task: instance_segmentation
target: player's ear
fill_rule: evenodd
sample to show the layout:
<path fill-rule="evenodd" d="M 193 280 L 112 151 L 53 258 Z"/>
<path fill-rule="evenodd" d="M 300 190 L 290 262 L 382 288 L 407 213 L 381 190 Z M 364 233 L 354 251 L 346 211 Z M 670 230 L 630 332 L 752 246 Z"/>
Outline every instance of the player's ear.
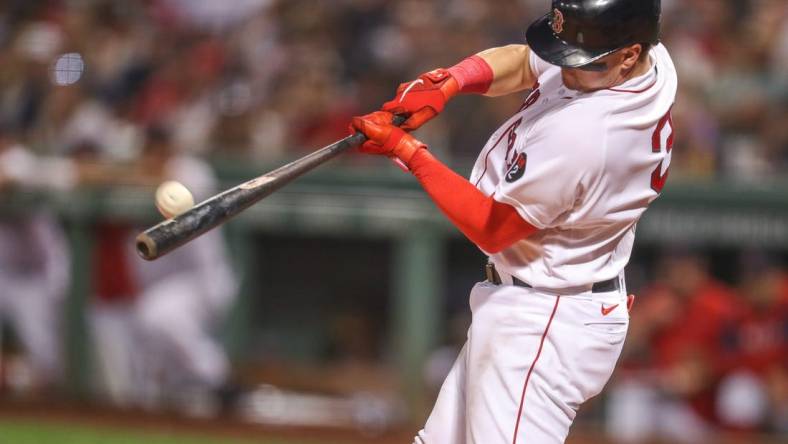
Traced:
<path fill-rule="evenodd" d="M 635 44 L 622 49 L 622 64 L 621 66 L 623 70 L 629 70 L 633 68 L 637 63 L 643 50 L 642 44 Z"/>

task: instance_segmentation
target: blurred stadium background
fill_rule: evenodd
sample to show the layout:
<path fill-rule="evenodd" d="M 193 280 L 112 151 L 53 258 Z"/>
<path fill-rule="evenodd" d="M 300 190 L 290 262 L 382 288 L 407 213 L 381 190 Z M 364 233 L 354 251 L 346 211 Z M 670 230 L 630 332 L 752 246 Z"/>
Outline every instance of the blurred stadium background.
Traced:
<path fill-rule="evenodd" d="M 399 82 L 489 47 L 522 41 L 525 25 L 548 9 L 548 0 L 137 0 L 1 0 L 0 5 L 0 443 L 233 442 L 297 443 L 408 442 L 424 419 L 464 337 L 469 320 L 467 291 L 482 275 L 483 256 L 443 220 L 410 178 L 389 164 L 351 153 L 294 183 L 206 239 L 151 266 L 136 258 L 131 240 L 139 229 L 158 221 L 152 191 L 165 177 L 183 180 L 199 198 L 264 172 L 344 136 L 350 116 L 374 110 L 392 95 Z M 680 90 L 674 110 L 676 141 L 668 187 L 640 224 L 636 249 L 627 273 L 629 291 L 638 295 L 627 345 L 616 374 L 603 395 L 582 410 L 571 436 L 572 443 L 768 443 L 788 440 L 788 188 L 788 14 L 786 0 L 664 0 L 663 37 L 680 71 Z M 461 97 L 419 136 L 464 175 L 486 137 L 520 105 L 523 95 L 494 99 Z"/>

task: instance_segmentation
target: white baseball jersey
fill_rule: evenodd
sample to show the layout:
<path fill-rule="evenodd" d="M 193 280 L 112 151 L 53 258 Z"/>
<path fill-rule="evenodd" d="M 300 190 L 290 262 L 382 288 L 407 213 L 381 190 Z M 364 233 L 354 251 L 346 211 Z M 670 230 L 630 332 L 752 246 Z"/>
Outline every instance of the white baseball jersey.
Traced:
<path fill-rule="evenodd" d="M 60 316 L 69 281 L 69 258 L 67 241 L 56 219 L 45 210 L 34 210 L 24 214 L 0 216 L 0 328 L 4 322 L 10 323 L 25 349 L 35 377 L 47 383 L 55 382 L 62 376 Z"/>
<path fill-rule="evenodd" d="M 636 223 L 650 202 L 657 198 L 667 177 L 673 138 L 673 131 L 670 113 L 677 90 L 677 75 L 670 56 L 662 44 L 651 49 L 652 67 L 649 72 L 614 88 L 587 93 L 570 90 L 563 85 L 560 68 L 547 63 L 531 53 L 530 67 L 538 79 L 538 84 L 519 111 L 495 132 L 482 151 L 475 165 L 470 179 L 481 191 L 499 201 L 514 206 L 523 219 L 541 230 L 491 258 L 499 270 L 515 276 L 537 288 L 560 289 L 585 286 L 619 276 L 628 262 L 632 248 Z"/>

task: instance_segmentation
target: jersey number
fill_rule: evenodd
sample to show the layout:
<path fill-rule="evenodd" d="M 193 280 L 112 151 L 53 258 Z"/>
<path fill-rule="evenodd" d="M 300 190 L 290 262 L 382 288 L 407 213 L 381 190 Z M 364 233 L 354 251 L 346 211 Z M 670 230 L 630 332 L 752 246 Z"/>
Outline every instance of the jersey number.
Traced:
<path fill-rule="evenodd" d="M 674 131 L 671 112 L 670 109 L 667 114 L 660 120 L 652 136 L 652 153 L 661 153 L 664 147 L 666 154 L 665 159 L 661 162 L 653 172 L 651 178 L 651 187 L 658 194 L 662 192 L 668 177 L 671 158 L 671 152 L 673 148 L 674 140 Z"/>

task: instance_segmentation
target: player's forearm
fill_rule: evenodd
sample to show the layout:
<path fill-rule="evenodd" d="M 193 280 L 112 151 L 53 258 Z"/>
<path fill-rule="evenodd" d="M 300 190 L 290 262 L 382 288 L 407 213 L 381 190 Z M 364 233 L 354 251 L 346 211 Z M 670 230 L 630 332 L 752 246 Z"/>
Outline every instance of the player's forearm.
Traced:
<path fill-rule="evenodd" d="M 488 253 L 498 253 L 518 241 L 534 233 L 537 229 L 523 220 L 512 206 L 497 201 L 485 195 L 464 178 L 460 176 L 431 155 L 426 149 L 420 149 L 413 156 L 408 165 L 429 196 L 456 227 L 473 242 Z"/>
<path fill-rule="evenodd" d="M 532 87 L 536 80 L 531 70 L 529 61 L 530 51 L 527 45 L 518 44 L 488 49 L 477 54 L 489 65 L 493 72 L 493 81 L 485 96 L 499 96 L 524 90 Z"/>

